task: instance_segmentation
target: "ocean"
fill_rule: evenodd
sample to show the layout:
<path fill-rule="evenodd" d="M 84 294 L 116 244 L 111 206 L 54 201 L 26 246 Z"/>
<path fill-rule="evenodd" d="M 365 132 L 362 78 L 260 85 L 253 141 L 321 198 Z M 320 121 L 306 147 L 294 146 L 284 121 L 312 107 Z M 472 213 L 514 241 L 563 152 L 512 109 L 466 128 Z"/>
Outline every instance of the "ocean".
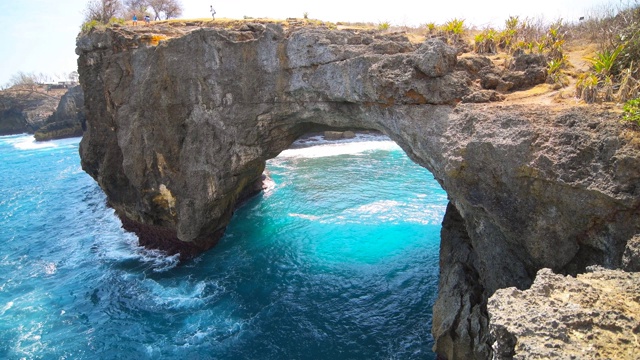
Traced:
<path fill-rule="evenodd" d="M 138 247 L 136 235 L 124 231 L 97 184 L 80 167 L 77 138 L 36 143 L 30 135 L 0 136 L 0 359 L 432 359 L 431 309 L 437 295 L 439 234 L 448 197 L 428 171 L 413 163 L 395 143 L 381 136 L 361 135 L 354 141 L 338 143 L 312 138 L 305 145 L 291 148 L 268 162 L 269 187 L 238 209 L 218 246 L 191 261 L 179 263 L 177 257 Z"/>

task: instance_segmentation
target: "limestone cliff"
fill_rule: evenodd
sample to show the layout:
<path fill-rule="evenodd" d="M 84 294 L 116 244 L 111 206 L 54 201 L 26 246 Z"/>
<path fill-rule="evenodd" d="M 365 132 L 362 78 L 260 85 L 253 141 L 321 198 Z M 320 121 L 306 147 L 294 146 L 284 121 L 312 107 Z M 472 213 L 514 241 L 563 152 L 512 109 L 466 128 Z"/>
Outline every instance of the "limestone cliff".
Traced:
<path fill-rule="evenodd" d="M 34 136 L 37 141 L 43 141 L 47 140 L 82 136 L 85 125 L 84 110 L 84 95 L 80 86 L 76 86 L 69 89 L 61 98 L 55 112 L 48 117 L 43 125 L 39 129 L 35 131 Z"/>
<path fill-rule="evenodd" d="M 43 87 L 35 85 L 21 85 L 9 88 L 0 92 L 0 135 L 7 135 L 25 133 L 32 133 L 44 124 L 46 120 L 55 110 L 60 99 L 67 90 L 54 90 L 48 91 Z"/>
<path fill-rule="evenodd" d="M 213 246 L 229 221 L 237 202 L 258 189 L 266 160 L 275 156 L 305 132 L 347 128 L 380 130 L 397 142 L 414 161 L 430 170 L 451 198 L 442 229 L 440 294 L 434 310 L 435 351 L 451 359 L 489 358 L 492 353 L 486 303 L 495 290 L 514 286 L 523 289 L 531 285 L 538 269 L 546 267 L 565 273 L 580 273 L 590 264 L 620 267 L 626 242 L 640 231 L 640 146 L 637 135 L 618 122 L 618 115 L 603 109 L 512 106 L 472 103 L 502 98 L 493 88 L 514 84 L 516 73 L 502 74 L 484 57 L 466 57 L 457 62 L 457 52 L 437 39 L 415 46 L 402 35 L 350 30 L 339 31 L 320 28 L 284 29 L 277 25 L 248 24 L 237 30 L 193 27 L 176 28 L 158 27 L 107 29 L 78 37 L 79 72 L 85 96 L 87 128 L 80 147 L 83 168 L 98 182 L 126 228 L 137 232 L 141 243 L 188 256 Z M 528 79 L 517 83 L 524 87 L 541 80 L 538 71 L 518 71 Z"/>
<path fill-rule="evenodd" d="M 84 123 L 84 95 L 79 85 L 69 89 L 47 89 L 47 85 L 34 85 L 15 86 L 0 92 L 0 135 L 5 135 L 25 133 L 33 133 L 37 141 L 82 136 Z"/>
<path fill-rule="evenodd" d="M 572 359 L 638 359 L 640 352 L 640 273 L 615 270 L 596 269 L 592 272 L 579 275 L 575 278 L 555 274 L 548 269 L 543 269 L 538 272 L 535 282 L 529 290 L 521 291 L 514 288 L 502 289 L 496 292 L 489 300 L 488 309 L 491 319 L 491 332 L 494 338 L 494 359 L 554 359 L 561 358 Z"/>

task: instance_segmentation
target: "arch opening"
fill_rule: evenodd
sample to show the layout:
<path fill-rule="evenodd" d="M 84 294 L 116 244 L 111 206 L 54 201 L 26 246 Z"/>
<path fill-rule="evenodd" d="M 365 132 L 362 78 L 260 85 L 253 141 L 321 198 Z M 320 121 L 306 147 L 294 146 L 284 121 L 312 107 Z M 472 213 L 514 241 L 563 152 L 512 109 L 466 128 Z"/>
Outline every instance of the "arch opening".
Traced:
<path fill-rule="evenodd" d="M 314 351 L 323 356 L 341 358 L 399 356 L 403 358 L 435 358 L 431 334 L 431 309 L 436 298 L 438 285 L 440 229 L 448 198 L 430 172 L 411 161 L 397 144 L 383 134 L 359 132 L 353 140 L 327 141 L 319 134 L 304 135 L 288 149 L 267 162 L 267 172 L 272 182 L 263 193 L 249 200 L 237 209 L 220 243 L 205 256 L 216 262 L 232 259 L 242 259 L 227 272 L 250 271 L 239 286 L 241 300 L 251 302 L 253 296 L 260 296 L 264 309 L 256 318 L 264 337 L 251 339 L 253 347 L 267 349 L 269 340 L 288 356 Z M 289 340 L 293 337 L 303 340 L 292 345 Z"/>

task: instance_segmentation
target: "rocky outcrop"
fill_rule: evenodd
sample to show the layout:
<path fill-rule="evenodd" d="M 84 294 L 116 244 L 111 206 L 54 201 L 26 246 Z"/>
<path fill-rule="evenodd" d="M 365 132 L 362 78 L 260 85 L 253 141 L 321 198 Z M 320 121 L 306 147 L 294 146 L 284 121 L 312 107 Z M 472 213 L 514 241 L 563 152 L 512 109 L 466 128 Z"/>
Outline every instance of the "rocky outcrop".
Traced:
<path fill-rule="evenodd" d="M 37 141 L 82 136 L 84 124 L 84 95 L 80 86 L 76 86 L 70 89 L 49 89 L 45 86 L 35 85 L 19 85 L 0 92 L 0 135 L 7 135 L 25 133 L 33 133 Z"/>
<path fill-rule="evenodd" d="M 9 88 L 0 92 L 0 135 L 8 135 L 24 133 L 33 133 L 45 123 L 47 118 L 54 112 L 61 97 L 65 91 L 55 90 L 48 91 L 43 87 L 35 85 L 21 85 Z"/>
<path fill-rule="evenodd" d="M 80 147 L 83 169 L 98 181 L 126 228 L 138 232 L 141 243 L 190 256 L 214 245 L 229 221 L 237 203 L 258 189 L 266 159 L 272 158 L 305 133 L 344 129 L 371 129 L 387 134 L 403 148 L 411 159 L 430 170 L 451 198 L 442 232 L 440 294 L 434 310 L 435 351 L 450 358 L 486 358 L 492 354 L 486 303 L 498 289 L 513 287 L 524 289 L 531 285 L 538 270 L 547 267 L 563 273 L 577 274 L 593 263 L 619 268 L 628 241 L 640 230 L 640 156 L 638 134 L 618 123 L 619 116 L 604 109 L 581 107 L 563 108 L 464 103 L 460 100 L 481 90 L 482 58 L 457 62 L 456 51 L 435 39 L 416 46 L 399 34 L 305 28 L 288 31 L 277 25 L 252 24 L 237 30 L 204 28 L 126 28 L 95 31 L 78 39 L 79 71 L 85 96 L 87 128 Z"/>
<path fill-rule="evenodd" d="M 75 86 L 70 89 L 62 97 L 54 113 L 48 117 L 44 124 L 35 132 L 34 136 L 37 141 L 41 141 L 64 138 L 82 136 L 84 127 L 86 127 L 84 113 L 84 95 L 80 86 Z"/>
<path fill-rule="evenodd" d="M 323 134 L 324 139 L 327 140 L 335 140 L 350 139 L 355 138 L 356 134 L 352 131 L 325 131 Z"/>
<path fill-rule="evenodd" d="M 617 270 L 596 269 L 592 272 L 573 277 L 554 274 L 550 269 L 543 269 L 538 272 L 535 281 L 529 290 L 523 291 L 512 288 L 498 290 L 489 300 L 488 311 L 491 320 L 490 331 L 495 341 L 493 345 L 495 359 L 637 359 L 640 351 L 640 273 L 630 273 Z"/>

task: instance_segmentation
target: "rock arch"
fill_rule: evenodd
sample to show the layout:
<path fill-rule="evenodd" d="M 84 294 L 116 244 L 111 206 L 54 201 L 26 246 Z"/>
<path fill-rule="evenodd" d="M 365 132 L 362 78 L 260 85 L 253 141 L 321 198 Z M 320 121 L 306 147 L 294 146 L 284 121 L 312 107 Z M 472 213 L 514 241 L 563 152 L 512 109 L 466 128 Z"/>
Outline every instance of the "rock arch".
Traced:
<path fill-rule="evenodd" d="M 79 71 L 84 92 L 88 127 L 80 148 L 83 169 L 96 179 L 127 229 L 138 232 L 141 243 L 187 254 L 207 250 L 219 239 L 238 202 L 258 189 L 265 161 L 277 155 L 305 132 L 330 128 L 369 129 L 381 131 L 397 142 L 414 161 L 430 170 L 447 192 L 451 201 L 443 224 L 439 299 L 434 310 L 434 331 L 437 352 L 449 358 L 487 358 L 491 353 L 486 314 L 486 299 L 498 289 L 511 286 L 529 287 L 538 268 L 547 267 L 573 274 L 591 264 L 619 266 L 627 240 L 640 231 L 640 159 L 637 146 L 609 111 L 580 107 L 561 109 L 545 106 L 513 106 L 465 103 L 500 98 L 499 94 L 481 88 L 480 70 L 492 69 L 484 57 L 457 58 L 457 51 L 438 40 L 431 40 L 413 46 L 404 35 L 308 28 L 286 31 L 279 25 L 249 24 L 238 30 L 203 28 L 155 28 L 162 36 L 125 28 L 96 31 L 78 38 Z"/>

